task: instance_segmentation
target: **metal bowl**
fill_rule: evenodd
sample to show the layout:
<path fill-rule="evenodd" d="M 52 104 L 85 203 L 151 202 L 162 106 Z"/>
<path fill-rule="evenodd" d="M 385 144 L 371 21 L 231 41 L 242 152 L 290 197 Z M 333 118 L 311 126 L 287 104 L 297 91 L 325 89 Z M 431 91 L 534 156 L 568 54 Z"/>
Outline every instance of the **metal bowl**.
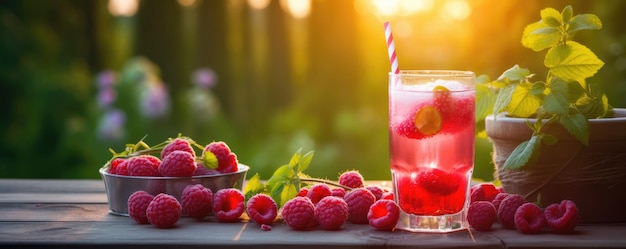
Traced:
<path fill-rule="evenodd" d="M 128 216 L 128 199 L 130 195 L 139 190 L 143 190 L 153 195 L 161 193 L 166 193 L 172 195 L 180 201 L 181 194 L 184 188 L 189 185 L 201 184 L 210 189 L 214 193 L 221 189 L 230 188 L 236 188 L 242 190 L 243 184 L 250 166 L 239 164 L 237 172 L 222 174 L 187 177 L 156 177 L 126 176 L 107 173 L 108 166 L 101 167 L 99 171 L 105 185 L 109 206 L 109 213 L 117 215 Z"/>

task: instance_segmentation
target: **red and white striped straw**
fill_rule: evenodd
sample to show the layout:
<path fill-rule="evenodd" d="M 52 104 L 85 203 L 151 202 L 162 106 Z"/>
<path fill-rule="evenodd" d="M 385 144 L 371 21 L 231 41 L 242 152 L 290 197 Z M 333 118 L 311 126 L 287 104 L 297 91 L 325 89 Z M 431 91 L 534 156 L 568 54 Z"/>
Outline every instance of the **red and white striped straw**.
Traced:
<path fill-rule="evenodd" d="M 398 60 L 396 54 L 395 46 L 392 33 L 391 31 L 391 27 L 389 22 L 385 22 L 384 24 L 386 41 L 388 50 L 388 54 L 391 65 L 391 71 L 395 74 L 399 74 L 400 71 L 399 68 Z"/>

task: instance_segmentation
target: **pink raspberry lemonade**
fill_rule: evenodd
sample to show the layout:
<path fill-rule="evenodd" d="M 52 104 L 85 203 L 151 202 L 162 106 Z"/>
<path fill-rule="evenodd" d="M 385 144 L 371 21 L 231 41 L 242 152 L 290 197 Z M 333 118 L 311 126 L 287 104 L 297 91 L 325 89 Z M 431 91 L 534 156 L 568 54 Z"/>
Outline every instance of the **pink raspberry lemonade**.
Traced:
<path fill-rule="evenodd" d="M 469 203 L 469 186 L 474 164 L 475 112 L 475 102 L 474 73 L 465 71 L 415 71 L 403 71 L 399 74 L 390 74 L 389 83 L 389 128 L 390 162 L 395 198 L 402 212 L 396 228 L 409 231 L 438 232 L 456 231 L 467 228 L 466 213 Z"/>

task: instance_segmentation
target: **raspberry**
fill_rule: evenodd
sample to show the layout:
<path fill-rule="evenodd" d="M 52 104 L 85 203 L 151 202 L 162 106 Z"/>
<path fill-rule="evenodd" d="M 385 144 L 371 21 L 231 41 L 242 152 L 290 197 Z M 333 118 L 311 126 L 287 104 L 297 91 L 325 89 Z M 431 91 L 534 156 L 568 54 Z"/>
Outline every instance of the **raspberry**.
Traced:
<path fill-rule="evenodd" d="M 514 224 L 518 231 L 525 234 L 535 234 L 539 233 L 545 224 L 545 219 L 543 211 L 540 207 L 533 203 L 523 203 L 517 210 L 514 217 Z"/>
<path fill-rule="evenodd" d="M 381 188 L 375 185 L 371 185 L 364 187 L 367 189 L 375 196 L 376 200 L 382 199 L 381 198 L 384 192 Z"/>
<path fill-rule="evenodd" d="M 128 168 L 128 160 L 124 160 L 123 162 L 119 163 L 117 167 L 116 168 L 116 174 L 120 175 L 129 176 L 130 174 Z"/>
<path fill-rule="evenodd" d="M 183 213 L 191 217 L 198 218 L 202 218 L 206 216 L 211 212 L 212 208 L 213 195 L 212 191 L 201 184 L 195 184 L 186 186 L 183 191 L 181 197 L 181 202 Z"/>
<path fill-rule="evenodd" d="M 551 204 L 545 209 L 544 213 L 547 225 L 553 231 L 557 233 L 569 233 L 573 232 L 579 221 L 579 211 L 576 205 L 573 201 L 569 200 L 563 200 L 559 203 Z"/>
<path fill-rule="evenodd" d="M 148 224 L 149 222 L 146 213 L 147 208 L 149 204 L 155 197 L 144 191 L 137 191 L 129 196 L 128 203 L 128 213 L 131 218 L 140 224 Z"/>
<path fill-rule="evenodd" d="M 227 173 L 234 172 L 238 171 L 238 162 L 236 156 L 230 149 L 227 144 L 221 141 L 216 142 L 212 142 L 206 146 L 203 152 L 207 152 L 208 151 L 214 154 L 218 161 L 218 166 L 216 170 L 222 173 Z"/>
<path fill-rule="evenodd" d="M 160 161 L 159 159 L 153 156 L 149 155 L 141 155 L 143 156 L 138 156 L 127 159 L 127 164 L 129 175 L 134 176 L 159 176 L 161 175 L 158 170 L 159 165 Z M 158 160 L 158 164 L 155 160 L 154 159 Z"/>
<path fill-rule="evenodd" d="M 163 159 L 172 152 L 175 151 L 185 151 L 191 153 L 195 158 L 195 152 L 189 141 L 185 139 L 181 138 L 176 138 L 166 145 L 161 151 L 161 158 Z"/>
<path fill-rule="evenodd" d="M 241 191 L 235 188 L 228 188 L 219 190 L 215 194 L 213 204 L 213 213 L 219 222 L 233 222 L 238 221 L 240 216 L 242 215 L 245 210 L 244 205 L 244 200 L 245 198 Z"/>
<path fill-rule="evenodd" d="M 278 210 L 276 202 L 269 196 L 265 194 L 257 194 L 249 199 L 246 206 L 248 206 L 246 210 L 249 217 L 258 224 L 263 225 L 271 225 L 277 216 Z"/>
<path fill-rule="evenodd" d="M 394 193 L 392 192 L 384 192 L 381 196 L 380 200 L 381 199 L 392 200 L 393 202 L 394 198 Z"/>
<path fill-rule="evenodd" d="M 353 170 L 351 171 L 347 171 L 341 174 L 338 180 L 339 184 L 346 186 L 350 188 L 359 188 L 364 187 L 364 180 L 362 176 L 358 171 Z"/>
<path fill-rule="evenodd" d="M 325 184 L 314 184 L 309 190 L 307 194 L 307 197 L 314 203 L 312 204 L 316 204 L 323 198 L 331 195 L 331 190 L 329 186 Z"/>
<path fill-rule="evenodd" d="M 520 195 L 518 194 L 511 194 L 502 200 L 498 209 L 497 215 L 500 222 L 504 228 L 509 229 L 515 229 L 515 222 L 514 220 L 517 209 L 523 204 L 528 202 Z"/>
<path fill-rule="evenodd" d="M 327 196 L 320 200 L 315 207 L 314 211 L 316 220 L 324 230 L 339 230 L 348 218 L 348 206 L 344 199 L 339 197 L 331 196 Z"/>
<path fill-rule="evenodd" d="M 215 175 L 220 173 L 218 171 L 214 169 L 210 169 L 206 167 L 202 164 L 200 163 L 196 163 L 197 167 L 193 174 L 193 176 L 198 176 Z"/>
<path fill-rule="evenodd" d="M 281 215 L 288 226 L 295 230 L 308 230 L 315 226 L 316 222 L 315 215 L 315 207 L 309 198 L 305 197 L 296 197 L 288 201 L 287 201 L 283 207 Z"/>
<path fill-rule="evenodd" d="M 333 196 L 343 198 L 345 197 L 346 191 L 344 188 L 335 188 L 331 189 L 331 196 Z"/>
<path fill-rule="evenodd" d="M 117 169 L 118 165 L 126 160 L 127 159 L 121 158 L 114 158 L 109 164 L 108 173 L 113 174 L 117 174 Z"/>
<path fill-rule="evenodd" d="M 166 228 L 173 227 L 176 222 L 180 219 L 182 212 L 182 208 L 180 204 L 177 199 L 170 195 L 163 193 L 156 196 L 150 203 L 147 208 L 146 213 L 149 222 L 153 225 L 158 228 Z"/>
<path fill-rule="evenodd" d="M 479 231 L 486 231 L 490 230 L 492 226 L 496 219 L 496 210 L 494 206 L 491 202 L 487 201 L 476 201 L 471 203 L 468 209 L 467 219 L 470 226 Z"/>
<path fill-rule="evenodd" d="M 366 224 L 369 222 L 367 216 L 371 205 L 376 201 L 374 195 L 368 190 L 364 188 L 357 188 L 350 191 L 346 194 L 344 198 L 348 205 L 349 217 L 349 222 L 356 224 Z"/>
<path fill-rule="evenodd" d="M 505 198 L 510 194 L 502 192 L 497 194 L 492 201 L 492 203 L 494 206 L 496 210 L 496 214 L 498 212 L 500 204 L 504 198 Z"/>
<path fill-rule="evenodd" d="M 454 173 L 449 173 L 443 170 L 437 168 L 433 168 L 428 170 L 424 171 L 418 174 L 418 181 L 423 188 L 432 193 L 444 196 L 450 194 L 454 192 L 459 188 L 460 182 L 463 182 L 459 176 Z"/>
<path fill-rule="evenodd" d="M 453 104 L 448 106 L 449 110 L 442 111 L 443 115 L 443 120 L 441 130 L 442 133 L 453 134 L 465 129 L 470 126 L 468 124 L 474 124 L 474 114 L 473 109 L 475 105 L 475 98 L 470 96 L 464 96 L 462 97 L 457 97 L 453 98 Z"/>
<path fill-rule="evenodd" d="M 297 196 L 302 197 L 306 197 L 308 195 L 309 189 L 305 187 L 302 187 L 299 191 L 297 195 Z"/>
<path fill-rule="evenodd" d="M 197 168 L 194 157 L 191 153 L 183 151 L 173 151 L 164 158 L 162 162 L 158 168 L 161 175 L 169 177 L 187 177 L 192 176 Z"/>
<path fill-rule="evenodd" d="M 487 201 L 491 202 L 500 191 L 493 184 L 489 183 L 481 183 L 483 184 L 479 184 L 472 186 L 470 194 L 471 198 L 469 199 L 471 199 L 470 204 L 471 202 L 480 201 Z"/>
<path fill-rule="evenodd" d="M 266 231 L 270 231 L 272 228 L 272 226 L 265 224 L 263 224 L 259 227 L 261 227 L 261 230 Z"/>
<path fill-rule="evenodd" d="M 368 211 L 367 218 L 371 226 L 379 230 L 388 231 L 392 231 L 395 227 L 398 221 L 400 213 L 400 209 L 394 201 L 386 199 L 382 199 L 375 202 L 370 207 Z"/>

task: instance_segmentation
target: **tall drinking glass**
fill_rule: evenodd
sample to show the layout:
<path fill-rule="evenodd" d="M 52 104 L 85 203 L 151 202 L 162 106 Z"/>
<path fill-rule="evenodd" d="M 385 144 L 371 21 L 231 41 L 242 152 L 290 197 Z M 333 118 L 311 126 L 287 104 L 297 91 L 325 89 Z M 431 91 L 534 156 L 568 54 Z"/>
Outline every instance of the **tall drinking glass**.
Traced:
<path fill-rule="evenodd" d="M 469 204 L 469 188 L 474 165 L 475 113 L 475 73 L 466 71 L 425 70 L 402 70 L 399 74 L 389 73 L 389 130 L 390 164 L 395 200 L 401 210 L 400 218 L 395 228 L 416 232 L 447 232 L 466 229 L 468 225 L 466 215 Z"/>

